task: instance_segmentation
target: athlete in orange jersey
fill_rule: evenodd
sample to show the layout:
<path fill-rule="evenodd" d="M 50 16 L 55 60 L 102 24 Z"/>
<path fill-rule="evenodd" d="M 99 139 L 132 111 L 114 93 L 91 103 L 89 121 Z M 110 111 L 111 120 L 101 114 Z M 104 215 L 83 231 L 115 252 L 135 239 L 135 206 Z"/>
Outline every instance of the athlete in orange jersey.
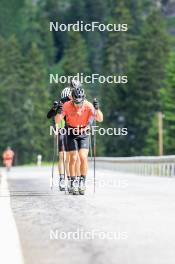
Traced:
<path fill-rule="evenodd" d="M 85 99 L 84 91 L 83 88 L 72 89 L 72 100 L 62 105 L 61 103 L 58 107 L 58 113 L 56 116 L 56 124 L 59 124 L 62 118 L 66 117 L 67 130 L 70 131 L 69 128 L 73 129 L 77 128 L 78 133 L 67 133 L 67 144 L 68 150 L 70 154 L 70 158 L 69 169 L 71 178 L 72 186 L 72 190 L 73 194 L 84 194 L 85 190 L 85 179 L 87 174 L 88 164 L 87 160 L 89 148 L 89 134 L 85 132 L 91 118 L 94 117 L 97 121 L 102 122 L 103 120 L 103 115 L 99 108 L 99 104 L 97 100 L 92 104 Z M 80 180 L 77 181 L 76 176 L 75 178 L 76 173 L 75 166 L 78 154 L 80 159 L 80 169 L 81 175 Z"/>
<path fill-rule="evenodd" d="M 9 147 L 7 147 L 7 148 L 3 153 L 3 163 L 7 169 L 7 170 L 11 170 L 10 169 L 12 166 L 13 162 L 14 154 L 13 150 Z"/>

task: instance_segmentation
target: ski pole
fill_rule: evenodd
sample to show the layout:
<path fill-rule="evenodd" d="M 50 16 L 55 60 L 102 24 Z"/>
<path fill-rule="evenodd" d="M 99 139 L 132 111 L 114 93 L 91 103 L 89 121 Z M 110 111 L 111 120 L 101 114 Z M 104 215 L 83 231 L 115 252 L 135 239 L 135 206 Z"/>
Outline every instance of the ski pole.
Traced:
<path fill-rule="evenodd" d="M 57 144 L 57 156 L 59 156 L 59 133 L 57 133 L 57 137 L 56 138 L 57 138 L 57 141 L 56 144 Z M 60 121 L 60 124 L 58 125 L 58 128 L 60 127 L 61 130 L 61 124 L 62 124 L 62 120 Z M 62 102 L 60 101 L 60 103 Z M 58 129 L 59 130 L 59 129 Z M 58 131 L 57 131 L 58 132 Z"/>
<path fill-rule="evenodd" d="M 96 152 L 95 149 L 96 148 L 94 144 L 93 148 L 93 152 L 92 154 L 92 137 L 90 132 L 89 140 L 89 144 L 90 150 L 91 162 L 93 159 L 93 155 L 94 153 L 95 155 L 94 156 L 94 184 L 93 182 L 94 186 L 94 194 L 95 192 L 95 156 L 96 155 L 95 153 Z M 94 111 L 94 116 L 89 120 L 88 124 L 92 130 L 93 123 L 96 127 L 96 121 L 95 119 L 96 111 Z M 94 141 L 96 145 L 96 140 L 94 136 Z"/>
<path fill-rule="evenodd" d="M 94 156 L 94 194 L 96 190 L 96 131 L 94 131 L 94 144 L 93 148 Z M 96 128 L 96 108 L 94 111 L 94 125 Z M 94 98 L 94 101 L 96 101 L 96 98 Z"/>
<path fill-rule="evenodd" d="M 91 132 L 90 135 L 89 139 L 90 143 L 90 152 L 91 162 L 93 159 L 92 146 L 92 141 Z"/>
<path fill-rule="evenodd" d="M 91 162 L 93 160 L 92 145 L 92 137 L 91 133 L 92 129 L 92 126 L 94 122 L 94 117 L 95 116 L 91 117 L 88 123 L 88 125 L 90 128 L 89 144 L 89 148 L 90 152 Z"/>
<path fill-rule="evenodd" d="M 57 133 L 56 138 L 56 151 L 58 157 L 59 155 L 59 133 Z"/>
<path fill-rule="evenodd" d="M 55 118 L 53 117 L 52 119 L 52 123 L 53 125 L 56 129 L 57 135 L 55 136 L 54 134 L 53 147 L 53 152 L 52 167 L 52 172 L 50 180 L 50 187 L 52 191 L 53 189 L 53 185 L 54 173 L 55 157 L 57 152 L 57 155 L 59 155 L 58 150 L 59 139 L 58 134 L 58 130 L 56 125 L 55 124 Z M 55 148 L 56 146 L 56 150 Z"/>
<path fill-rule="evenodd" d="M 94 194 L 96 190 L 96 132 L 94 132 Z M 94 121 L 94 125 L 96 126 L 96 121 Z"/>
<path fill-rule="evenodd" d="M 65 182 L 66 178 L 65 176 L 66 172 L 65 167 L 65 150 L 64 139 L 65 135 L 62 135 L 62 144 L 63 158 L 63 163 L 64 177 L 65 191 L 65 195 L 66 193 L 66 186 Z"/>
<path fill-rule="evenodd" d="M 51 191 L 53 189 L 53 185 L 54 171 L 55 157 L 56 152 L 55 149 L 55 136 L 54 134 L 53 148 L 53 152 L 52 167 L 52 172 L 50 180 L 50 185 Z"/>

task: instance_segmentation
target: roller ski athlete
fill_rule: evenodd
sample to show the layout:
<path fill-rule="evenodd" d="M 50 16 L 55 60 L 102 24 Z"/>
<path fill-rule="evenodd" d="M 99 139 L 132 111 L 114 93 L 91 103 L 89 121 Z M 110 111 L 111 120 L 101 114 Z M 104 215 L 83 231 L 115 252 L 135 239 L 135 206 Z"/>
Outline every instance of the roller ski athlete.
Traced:
<path fill-rule="evenodd" d="M 58 125 L 62 119 L 66 118 L 67 142 L 67 148 L 69 152 L 70 159 L 69 164 L 69 170 L 71 182 L 70 186 L 71 192 L 75 195 L 84 195 L 86 188 L 86 178 L 88 167 L 89 138 L 89 133 L 87 133 L 89 121 L 93 116 L 96 121 L 101 122 L 103 121 L 103 115 L 99 107 L 99 103 L 97 99 L 92 104 L 86 100 L 84 90 L 81 85 L 77 80 L 73 79 L 71 83 L 72 86 L 71 99 L 70 101 L 63 104 L 60 101 L 57 107 L 57 113 L 58 113 L 55 117 L 56 124 Z M 80 162 L 80 172 L 81 176 L 77 178 L 76 171 L 76 162 L 79 155 Z"/>
<path fill-rule="evenodd" d="M 71 180 L 69 174 L 69 153 L 67 149 L 67 140 L 66 135 L 59 133 L 59 138 L 58 142 L 59 154 L 58 166 L 59 176 L 59 190 L 61 191 L 65 191 L 66 187 L 65 171 L 67 176 L 67 183 L 68 183 L 67 187 L 70 194 L 72 192 L 71 185 Z M 63 89 L 63 90 L 61 93 L 61 98 L 60 102 L 63 104 L 66 102 L 70 101 L 71 97 L 71 88 L 67 87 Z M 49 111 L 47 115 L 47 118 L 52 118 L 53 122 L 54 127 L 55 125 L 55 120 L 54 118 L 57 113 L 57 109 L 59 102 L 60 101 L 54 101 L 52 108 Z M 65 118 L 63 119 L 62 119 L 59 125 L 60 129 L 65 127 L 66 122 L 66 118 Z M 80 165 L 79 162 L 79 158 L 78 158 L 76 164 L 76 166 L 77 176 L 81 175 L 80 174 L 79 169 Z"/>
<path fill-rule="evenodd" d="M 62 135 L 59 130 L 58 140 L 58 144 L 59 158 L 58 162 L 59 180 L 59 190 L 61 191 L 65 191 L 66 186 L 65 177 L 65 170 L 68 176 L 69 175 L 68 168 L 68 155 L 66 152 L 67 150 L 66 145 L 67 147 L 66 140 L 66 135 Z M 63 104 L 68 101 L 70 100 L 71 93 L 71 89 L 69 87 L 65 87 L 61 93 L 61 97 L 60 102 Z M 57 112 L 57 108 L 59 103 L 58 101 L 54 101 L 52 108 L 49 111 L 47 115 L 47 118 L 52 118 L 53 122 L 54 127 L 55 126 L 55 122 L 54 117 L 56 116 Z M 64 119 L 60 121 L 59 127 L 60 129 L 65 127 L 65 119 Z"/>

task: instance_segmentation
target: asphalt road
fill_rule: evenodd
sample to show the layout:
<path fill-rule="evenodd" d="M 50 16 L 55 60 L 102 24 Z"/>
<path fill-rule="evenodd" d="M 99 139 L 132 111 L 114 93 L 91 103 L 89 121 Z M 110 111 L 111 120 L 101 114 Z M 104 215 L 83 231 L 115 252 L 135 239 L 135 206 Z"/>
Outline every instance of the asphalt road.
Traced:
<path fill-rule="evenodd" d="M 7 176 L 12 209 L 18 231 L 25 264 L 96 264 L 175 264 L 175 178 L 157 177 L 146 177 L 129 174 L 121 174 L 114 171 L 98 169 L 97 173 L 96 194 L 93 193 L 93 170 L 89 171 L 88 189 L 85 196 L 73 196 L 58 191 L 56 185 L 53 192 L 49 188 L 49 179 L 51 171 L 49 167 L 16 167 Z M 4 261 L 0 260 L 0 263 L 7 264 Z M 55 176 L 55 186 L 57 182 Z"/>

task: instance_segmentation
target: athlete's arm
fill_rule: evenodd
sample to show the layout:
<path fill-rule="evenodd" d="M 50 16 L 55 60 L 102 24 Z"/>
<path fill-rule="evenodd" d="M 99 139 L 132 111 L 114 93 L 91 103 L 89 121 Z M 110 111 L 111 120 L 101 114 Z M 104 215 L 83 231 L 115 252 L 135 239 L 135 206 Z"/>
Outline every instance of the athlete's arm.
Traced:
<path fill-rule="evenodd" d="M 55 117 L 55 121 L 56 125 L 60 124 L 61 120 L 64 118 L 65 114 L 63 113 L 61 114 L 57 114 Z"/>
<path fill-rule="evenodd" d="M 56 114 L 56 109 L 55 111 L 52 107 L 47 114 L 47 118 L 49 119 L 55 116 Z"/>
<path fill-rule="evenodd" d="M 99 121 L 97 122 L 102 122 L 103 120 L 103 114 L 101 110 L 99 108 L 99 103 L 97 99 L 94 99 L 93 104 L 93 109 L 91 109 L 91 114 L 94 115 L 95 120 Z"/>
<path fill-rule="evenodd" d="M 96 113 L 95 117 L 98 122 L 102 122 L 103 120 L 103 114 L 99 108 L 97 111 L 96 109 Z"/>
<path fill-rule="evenodd" d="M 53 117 L 55 117 L 55 116 L 57 113 L 57 109 L 59 102 L 58 101 L 54 101 L 53 105 L 52 106 L 52 107 L 47 114 L 47 118 L 49 119 Z"/>
<path fill-rule="evenodd" d="M 64 118 L 66 114 L 65 109 L 61 101 L 58 105 L 57 109 L 57 113 L 58 113 L 55 117 L 55 118 L 56 125 L 60 125 L 59 124 L 63 118 Z"/>

